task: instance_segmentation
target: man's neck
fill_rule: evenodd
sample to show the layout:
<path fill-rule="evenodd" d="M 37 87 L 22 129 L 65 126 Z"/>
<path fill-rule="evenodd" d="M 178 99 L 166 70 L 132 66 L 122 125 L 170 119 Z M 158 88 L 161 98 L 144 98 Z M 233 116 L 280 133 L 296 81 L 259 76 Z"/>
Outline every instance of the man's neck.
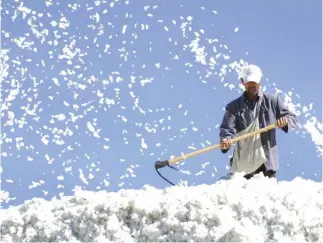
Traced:
<path fill-rule="evenodd" d="M 249 100 L 253 101 L 257 99 L 258 95 L 258 93 L 254 94 L 247 92 L 246 95 Z"/>
<path fill-rule="evenodd" d="M 248 100 L 252 101 L 256 100 L 259 95 L 259 92 L 255 93 L 257 94 L 248 93 L 250 92 L 245 91 L 245 96 Z"/>

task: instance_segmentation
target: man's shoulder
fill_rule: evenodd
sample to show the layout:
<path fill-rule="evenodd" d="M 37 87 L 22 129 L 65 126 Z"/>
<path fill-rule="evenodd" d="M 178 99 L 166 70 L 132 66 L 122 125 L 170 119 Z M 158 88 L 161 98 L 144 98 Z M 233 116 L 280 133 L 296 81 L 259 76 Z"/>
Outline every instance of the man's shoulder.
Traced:
<path fill-rule="evenodd" d="M 243 94 L 238 97 L 234 99 L 227 104 L 227 109 L 232 110 L 239 109 L 241 103 L 243 98 Z M 279 95 L 266 92 L 262 92 L 263 98 L 267 100 L 269 102 L 275 103 L 277 100 L 278 96 Z"/>
<path fill-rule="evenodd" d="M 278 94 L 275 94 L 267 92 L 263 92 L 264 97 L 265 97 L 269 99 L 276 99 L 277 95 Z"/>
<path fill-rule="evenodd" d="M 270 102 L 276 102 L 278 98 L 278 95 L 276 94 L 265 92 L 263 92 L 263 94 L 264 98 L 268 100 Z"/>
<path fill-rule="evenodd" d="M 243 97 L 242 95 L 234 99 L 229 102 L 228 103 L 226 107 L 227 110 L 232 110 L 230 111 L 236 110 L 239 106 L 241 102 L 241 100 Z"/>

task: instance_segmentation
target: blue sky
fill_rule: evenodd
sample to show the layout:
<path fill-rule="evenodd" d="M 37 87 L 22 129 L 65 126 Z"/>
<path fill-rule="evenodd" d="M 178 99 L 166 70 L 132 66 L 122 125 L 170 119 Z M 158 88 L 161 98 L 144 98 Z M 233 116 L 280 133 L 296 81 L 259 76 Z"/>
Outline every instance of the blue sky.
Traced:
<path fill-rule="evenodd" d="M 322 181 L 322 160 L 318 136 L 322 136 L 322 100 L 322 17 L 320 1 L 272 1 L 268 2 L 250 1 L 167 1 L 163 2 L 153 1 L 88 1 L 81 5 L 59 1 L 37 3 L 30 1 L 3 2 L 1 66 L 4 70 L 1 90 L 3 106 L 1 124 L 2 133 L 1 158 L 1 190 L 9 192 L 10 198 L 16 198 L 1 206 L 15 205 L 34 197 L 52 198 L 60 193 L 69 196 L 76 185 L 85 189 L 115 191 L 128 188 L 139 189 L 144 185 L 150 185 L 162 189 L 170 186 L 158 176 L 154 168 L 155 160 L 164 160 L 218 143 L 219 126 L 223 115 L 223 109 L 227 103 L 241 94 L 236 68 L 244 62 L 259 65 L 264 73 L 263 87 L 269 92 L 278 93 L 299 115 L 299 127 L 289 134 L 277 131 L 280 161 L 279 180 L 290 180 L 299 176 L 316 181 Z M 226 167 L 230 153 L 223 155 L 218 149 L 187 160 L 177 165 L 184 173 L 165 168 L 161 172 L 175 183 L 186 180 L 189 185 L 206 183 L 211 184 L 227 173 Z"/>

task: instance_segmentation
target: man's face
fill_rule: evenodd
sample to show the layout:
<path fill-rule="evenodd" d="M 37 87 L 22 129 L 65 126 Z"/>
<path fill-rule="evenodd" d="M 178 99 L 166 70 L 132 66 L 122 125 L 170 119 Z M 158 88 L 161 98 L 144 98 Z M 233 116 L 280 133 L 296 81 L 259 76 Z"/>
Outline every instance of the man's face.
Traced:
<path fill-rule="evenodd" d="M 257 94 L 259 90 L 260 84 L 259 84 L 255 82 L 248 82 L 246 83 L 245 84 L 245 88 L 247 92 L 252 94 L 255 95 Z"/>

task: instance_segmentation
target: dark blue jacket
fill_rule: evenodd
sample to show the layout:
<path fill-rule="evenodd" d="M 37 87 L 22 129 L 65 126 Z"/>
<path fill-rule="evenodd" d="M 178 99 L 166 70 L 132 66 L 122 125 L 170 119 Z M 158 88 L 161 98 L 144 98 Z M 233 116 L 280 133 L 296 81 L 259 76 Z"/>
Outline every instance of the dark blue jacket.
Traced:
<path fill-rule="evenodd" d="M 288 125 L 287 125 L 281 129 L 286 133 L 294 129 L 297 123 L 297 116 L 287 108 L 279 96 L 266 93 L 259 90 L 257 99 L 253 101 L 248 100 L 245 92 L 239 97 L 229 103 L 226 107 L 222 122 L 220 126 L 220 140 L 224 138 L 233 138 L 237 136 L 237 133 L 245 129 L 254 120 L 253 111 L 254 107 L 259 100 L 259 98 L 262 98 L 259 114 L 259 122 L 260 128 L 276 123 L 277 119 L 283 117 L 287 117 L 288 121 Z M 267 160 L 265 164 L 267 170 L 272 170 L 277 171 L 279 167 L 278 150 L 276 139 L 276 129 L 274 129 L 261 133 L 261 140 Z M 223 154 L 229 150 L 222 150 Z"/>

